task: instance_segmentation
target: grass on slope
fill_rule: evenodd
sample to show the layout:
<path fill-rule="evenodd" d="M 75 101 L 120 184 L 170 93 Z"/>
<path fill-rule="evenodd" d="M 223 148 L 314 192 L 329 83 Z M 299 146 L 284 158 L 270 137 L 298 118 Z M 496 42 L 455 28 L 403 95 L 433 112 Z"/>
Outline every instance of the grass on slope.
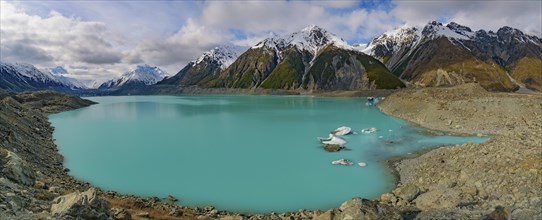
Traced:
<path fill-rule="evenodd" d="M 513 67 L 511 72 L 511 76 L 518 81 L 524 83 L 527 88 L 540 92 L 542 92 L 542 59 L 531 57 L 524 57 L 517 62 Z"/>

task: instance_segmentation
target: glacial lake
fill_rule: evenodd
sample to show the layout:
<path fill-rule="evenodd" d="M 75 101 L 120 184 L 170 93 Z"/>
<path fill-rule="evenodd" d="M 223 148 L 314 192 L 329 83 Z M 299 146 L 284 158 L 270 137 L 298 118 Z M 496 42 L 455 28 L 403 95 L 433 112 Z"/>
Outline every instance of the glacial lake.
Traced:
<path fill-rule="evenodd" d="M 328 210 L 355 196 L 373 199 L 394 188 L 394 176 L 382 161 L 390 157 L 447 144 L 465 143 L 469 141 L 477 143 L 487 140 L 478 137 L 440 136 L 424 135 L 423 129 L 411 126 L 406 121 L 385 115 L 374 106 L 366 106 L 366 98 L 333 98 L 290 96 L 125 96 L 121 97 L 94 97 L 88 98 L 101 104 L 49 116 L 55 129 L 54 137 L 71 175 L 106 190 L 113 190 L 121 193 L 164 198 L 170 194 L 179 199 L 180 204 L 190 206 L 214 206 L 222 210 L 245 212 L 282 212 L 303 209 Z M 349 126 L 360 134 L 344 136 L 351 150 L 332 153 L 324 151 L 317 137 L 327 137 L 330 131 L 341 126 Z M 367 167 L 334 165 L 330 162 L 342 158 L 367 163 Z M 369 134 L 362 134 L 359 130 L 375 126 L 379 131 Z"/>

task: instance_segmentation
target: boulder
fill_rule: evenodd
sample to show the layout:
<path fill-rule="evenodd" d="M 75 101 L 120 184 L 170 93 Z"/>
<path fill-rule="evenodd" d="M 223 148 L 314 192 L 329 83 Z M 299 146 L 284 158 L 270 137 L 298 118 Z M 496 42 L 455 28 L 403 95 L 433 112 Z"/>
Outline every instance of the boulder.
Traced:
<path fill-rule="evenodd" d="M 460 196 L 460 192 L 457 190 L 449 188 L 437 188 L 437 189 L 429 191 L 418 196 L 414 201 L 416 203 L 416 207 L 423 211 L 426 211 L 434 209 L 442 209 L 455 207 L 459 204 L 461 199 Z"/>
<path fill-rule="evenodd" d="M 241 216 L 227 216 L 220 218 L 220 220 L 241 220 L 245 219 Z"/>
<path fill-rule="evenodd" d="M 168 195 L 167 198 L 168 201 L 173 202 L 177 202 L 178 200 L 178 199 L 171 195 Z"/>
<path fill-rule="evenodd" d="M 329 152 L 336 152 L 341 150 L 345 148 L 337 144 L 323 144 L 324 151 L 325 150 Z"/>
<path fill-rule="evenodd" d="M 332 220 L 334 216 L 334 213 L 332 209 L 329 210 L 321 214 L 316 216 L 315 218 L 314 216 L 314 220 Z"/>
<path fill-rule="evenodd" d="M 78 218 L 89 219 L 105 219 L 109 218 L 108 211 L 109 213 L 109 206 L 108 202 L 100 198 L 97 194 L 95 188 L 91 188 L 84 192 L 77 191 L 66 195 L 60 196 L 54 199 L 51 208 L 51 214 L 54 216 L 70 216 Z"/>
<path fill-rule="evenodd" d="M 380 204 L 376 201 L 372 201 L 360 198 L 354 198 L 345 202 L 339 207 L 340 213 L 337 213 L 334 219 L 345 220 L 353 220 L 376 219 L 401 219 L 400 213 L 395 209 L 386 205 Z"/>
<path fill-rule="evenodd" d="M 418 187 L 416 185 L 412 184 L 407 184 L 405 185 L 400 187 L 395 190 L 394 189 L 394 194 L 405 201 L 407 201 L 409 202 L 413 200 L 418 196 L 419 192 L 420 192 Z"/>
<path fill-rule="evenodd" d="M 131 220 L 131 214 L 126 210 L 122 208 L 111 208 L 110 212 L 114 218 L 114 219 L 123 220 Z"/>
<path fill-rule="evenodd" d="M 385 203 L 396 203 L 398 200 L 396 196 L 394 194 L 390 193 L 386 193 L 381 195 L 380 200 L 381 201 Z"/>
<path fill-rule="evenodd" d="M 497 206 L 494 211 L 489 214 L 482 219 L 493 220 L 510 220 L 511 218 L 511 214 L 510 210 L 505 207 L 501 206 Z"/>
<path fill-rule="evenodd" d="M 30 168 L 26 162 L 16 154 L 10 151 L 4 149 L 0 149 L 0 163 L 1 173 L 7 178 L 17 183 L 30 186 L 34 185 L 35 181 L 35 175 L 34 171 Z"/>

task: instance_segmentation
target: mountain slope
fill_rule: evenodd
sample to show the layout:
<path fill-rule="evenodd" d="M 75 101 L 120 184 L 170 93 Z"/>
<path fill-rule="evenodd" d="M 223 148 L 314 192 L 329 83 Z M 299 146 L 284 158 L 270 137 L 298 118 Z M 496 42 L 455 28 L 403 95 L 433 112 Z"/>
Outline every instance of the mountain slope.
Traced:
<path fill-rule="evenodd" d="M 74 90 L 79 89 L 89 89 L 87 88 L 89 87 L 79 80 L 65 75 L 69 75 L 68 71 L 61 66 L 56 67 L 43 70 L 43 72 L 47 72 L 51 74 L 56 80 L 57 81 Z"/>
<path fill-rule="evenodd" d="M 211 50 L 206 52 L 196 60 L 191 62 L 182 69 L 174 76 L 166 78 L 158 83 L 161 85 L 173 85 L 188 86 L 206 83 L 217 76 L 224 69 L 231 65 L 244 50 L 244 48 L 230 45 L 226 45 L 222 46 L 216 47 Z"/>
<path fill-rule="evenodd" d="M 308 26 L 300 31 L 281 37 L 271 37 L 260 42 L 241 55 L 236 61 L 225 70 L 220 73 L 219 77 L 203 85 L 210 87 L 241 88 L 250 88 L 320 90 L 350 90 L 403 87 L 405 85 L 385 68 L 371 68 L 370 64 L 377 63 L 382 64 L 376 60 L 357 51 L 340 38 L 324 29 L 316 26 Z M 371 78 L 367 75 L 370 68 Z M 388 82 L 394 82 L 389 85 L 383 85 Z M 378 87 L 374 82 L 378 79 Z"/>
<path fill-rule="evenodd" d="M 473 32 L 470 28 L 452 22 L 446 25 L 436 22 L 432 22 L 423 27 L 403 27 L 393 31 L 386 32 L 369 43 L 363 52 L 371 55 L 382 61 L 395 75 L 416 85 L 423 86 L 445 86 L 461 84 L 467 82 L 478 82 L 485 88 L 492 91 L 513 91 L 520 87 L 507 76 L 507 71 L 511 71 L 510 76 L 522 75 L 522 79 L 515 78 L 534 89 L 542 79 L 536 79 L 537 72 L 530 67 L 520 67 L 527 62 L 518 62 L 525 57 L 531 57 L 535 60 L 542 60 L 542 41 L 537 37 L 525 35 L 518 30 L 505 27 L 500 29 L 497 33 L 481 31 Z M 513 74 L 516 69 L 522 70 L 527 69 L 531 70 L 520 74 Z M 542 67 L 540 67 L 538 73 L 542 72 Z"/>
<path fill-rule="evenodd" d="M 0 89 L 4 89 L 10 91 L 18 92 L 22 91 L 45 90 L 52 90 L 64 92 L 69 92 L 74 89 L 76 89 L 58 79 L 50 73 L 48 72 L 38 70 L 37 68 L 29 64 L 23 64 L 17 63 L 13 64 L 9 63 L 5 63 L 1 62 L 0 65 Z"/>
<path fill-rule="evenodd" d="M 151 66 L 145 64 L 143 65 L 138 65 L 134 70 L 127 72 L 123 74 L 118 78 L 107 81 L 100 85 L 98 89 L 117 89 L 121 87 L 135 87 L 140 86 L 151 85 L 155 84 L 163 79 L 168 76 L 166 72 L 162 71 L 160 68 Z"/>

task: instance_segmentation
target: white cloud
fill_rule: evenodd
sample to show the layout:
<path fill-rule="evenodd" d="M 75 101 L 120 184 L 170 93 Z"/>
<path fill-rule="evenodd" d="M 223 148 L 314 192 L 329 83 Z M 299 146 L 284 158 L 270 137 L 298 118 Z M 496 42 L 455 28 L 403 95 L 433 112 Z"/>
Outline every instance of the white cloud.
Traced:
<path fill-rule="evenodd" d="M 82 21 L 76 18 L 69 18 L 53 11 L 46 17 L 32 16 L 27 14 L 13 4 L 1 1 L 1 17 L 0 24 L 1 36 L 0 41 L 1 45 L 0 58 L 6 62 L 23 62 L 33 64 L 41 68 L 67 64 L 84 64 L 94 66 L 113 64 L 119 64 L 123 56 L 122 51 L 117 50 L 108 39 L 114 38 L 103 23 L 87 21 Z"/>
<path fill-rule="evenodd" d="M 1 2 L 0 57 L 5 62 L 27 62 L 42 68 L 58 66 L 64 66 L 73 74 L 82 78 L 106 79 L 119 75 L 137 64 L 146 63 L 159 66 L 171 74 L 175 73 L 190 61 L 200 56 L 203 52 L 221 44 L 230 43 L 249 47 L 273 33 L 280 35 L 300 30 L 307 25 L 314 24 L 325 28 L 352 43 L 365 43 L 383 32 L 407 23 L 413 25 L 422 25 L 432 20 L 452 21 L 478 29 L 496 30 L 505 25 L 517 28 L 527 33 L 542 36 L 542 3 L 538 1 L 399 1 L 388 3 L 371 0 L 357 1 L 314 0 L 310 1 L 207 1 L 203 2 L 165 1 L 135 3 L 127 2 L 72 2 L 66 1 L 44 2 Z M 367 4 L 371 8 L 359 8 Z"/>
<path fill-rule="evenodd" d="M 185 25 L 175 34 L 165 39 L 152 39 L 146 40 L 136 47 L 135 52 L 144 60 L 153 64 L 164 66 L 170 74 L 181 69 L 184 65 L 200 56 L 203 52 L 211 49 L 216 46 L 233 40 L 233 36 L 229 33 L 216 28 L 210 28 L 204 25 L 196 23 L 193 19 L 188 19 Z"/>
<path fill-rule="evenodd" d="M 256 37 L 264 37 L 270 32 L 274 32 L 278 34 L 283 34 L 297 31 L 310 24 L 316 24 L 346 39 L 371 39 L 375 35 L 384 32 L 387 28 L 396 24 L 397 20 L 390 14 L 381 9 L 369 10 L 355 7 L 360 2 L 354 1 L 314 1 L 310 2 L 296 1 L 235 1 L 231 2 L 215 1 L 208 1 L 203 9 L 202 15 L 199 21 L 204 24 L 216 28 L 237 30 L 243 32 L 247 37 L 243 42 L 251 42 L 255 41 Z M 334 12 L 336 8 L 341 8 L 340 12 Z"/>

